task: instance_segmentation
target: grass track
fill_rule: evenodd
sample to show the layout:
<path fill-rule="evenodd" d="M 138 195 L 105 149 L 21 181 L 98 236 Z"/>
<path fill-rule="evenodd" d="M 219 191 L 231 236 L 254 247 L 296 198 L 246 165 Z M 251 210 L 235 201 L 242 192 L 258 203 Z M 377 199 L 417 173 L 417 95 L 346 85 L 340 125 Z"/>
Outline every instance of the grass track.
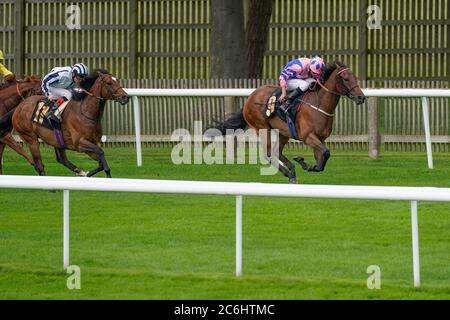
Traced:
<path fill-rule="evenodd" d="M 71 263 L 81 266 L 81 290 L 67 290 L 66 285 L 67 274 L 62 271 L 62 192 L 0 189 L 0 299 L 302 299 L 450 299 L 450 203 L 419 202 L 419 220 L 422 288 L 412 288 L 410 211 L 408 202 L 244 197 L 243 232 L 244 236 L 243 275 L 239 280 L 234 277 L 234 197 L 222 196 L 139 194 L 91 192 L 71 192 Z M 366 153 L 337 153 L 333 153 L 326 172 L 318 174 L 298 172 L 299 181 L 308 184 L 435 186 L 450 187 L 450 163 L 448 154 L 434 154 L 434 170 L 427 170 L 425 153 L 386 153 L 378 160 L 368 160 Z M 106 153 L 114 177 L 224 181 L 241 181 L 286 183 L 282 176 L 260 176 L 257 165 L 173 165 L 170 160 L 170 149 L 144 149 L 144 166 L 136 168 L 134 148 L 111 149 L 107 148 Z M 4 160 L 5 174 L 34 174 L 34 170 L 8 149 Z M 52 149 L 43 148 L 43 156 L 48 175 L 72 175 L 55 161 Z M 367 267 L 374 264 L 381 267 L 381 290 L 367 290 Z M 84 155 L 69 153 L 69 158 L 87 170 L 96 165 Z M 307 160 L 311 161 L 311 152 L 306 152 Z M 288 154 L 291 158 L 296 151 L 290 150 Z"/>

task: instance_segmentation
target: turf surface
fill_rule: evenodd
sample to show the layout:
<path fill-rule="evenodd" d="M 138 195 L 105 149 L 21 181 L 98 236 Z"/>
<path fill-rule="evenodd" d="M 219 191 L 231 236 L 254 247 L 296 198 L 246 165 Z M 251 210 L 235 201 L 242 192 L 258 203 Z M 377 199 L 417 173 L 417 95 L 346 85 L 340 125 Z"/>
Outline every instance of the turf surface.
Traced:
<path fill-rule="evenodd" d="M 235 199 L 231 196 L 173 195 L 94 192 L 71 192 L 71 263 L 81 267 L 81 290 L 69 290 L 66 285 L 68 275 L 62 269 L 62 192 L 0 189 L 0 299 L 450 299 L 450 203 L 419 202 L 420 255 L 422 287 L 414 290 L 412 283 L 412 267 L 410 205 L 405 201 L 378 201 L 244 197 L 243 228 L 243 276 L 235 278 Z M 383 153 L 379 160 L 369 160 L 366 153 L 338 153 L 333 151 L 325 173 L 305 173 L 298 167 L 299 182 L 309 184 L 424 186 L 450 187 L 450 155 L 434 154 L 434 170 L 427 170 L 426 155 L 421 153 Z M 283 176 L 259 176 L 259 165 L 173 165 L 170 160 L 170 149 L 144 149 L 143 167 L 136 168 L 134 148 L 106 148 L 105 152 L 115 178 L 134 178 L 287 183 Z M 35 174 L 33 169 L 11 151 L 7 150 L 4 161 L 5 174 Z M 48 175 L 73 175 L 55 161 L 52 149 L 43 148 L 43 157 Z M 369 275 L 366 271 L 369 265 L 378 265 L 381 270 L 381 290 L 369 290 L 365 284 Z M 69 158 L 85 169 L 91 169 L 96 165 L 84 155 L 69 153 Z M 292 158 L 297 152 L 291 150 L 286 153 Z M 313 158 L 308 150 L 306 160 Z"/>

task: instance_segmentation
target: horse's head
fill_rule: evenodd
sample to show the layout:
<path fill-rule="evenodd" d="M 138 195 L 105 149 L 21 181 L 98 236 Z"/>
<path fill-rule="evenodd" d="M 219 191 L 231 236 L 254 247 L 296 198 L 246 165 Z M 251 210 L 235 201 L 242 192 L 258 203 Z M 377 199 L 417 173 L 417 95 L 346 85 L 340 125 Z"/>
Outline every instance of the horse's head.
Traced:
<path fill-rule="evenodd" d="M 44 93 L 42 89 L 42 82 L 39 77 L 33 75 L 28 77 L 27 77 L 23 80 L 19 81 L 19 82 L 24 84 L 23 87 L 24 87 L 21 93 L 23 97 L 28 97 L 34 95 L 44 95 Z"/>
<path fill-rule="evenodd" d="M 123 105 L 127 104 L 130 98 L 123 88 L 120 85 L 118 81 L 115 77 L 110 74 L 97 71 L 98 77 L 97 81 L 100 81 L 100 88 L 101 86 L 100 96 L 105 99 L 110 99 L 118 102 Z"/>
<path fill-rule="evenodd" d="M 23 100 L 31 96 L 36 95 L 44 95 L 41 85 L 41 81 L 38 77 L 34 76 L 30 76 L 20 80 L 13 79 L 13 81 L 3 87 L 4 89 L 8 88 L 10 91 Z"/>
<path fill-rule="evenodd" d="M 336 89 L 339 94 L 346 96 L 355 101 L 357 105 L 364 103 L 365 99 L 365 96 L 358 84 L 356 76 L 352 72 L 348 67 L 340 65 L 341 64 L 336 63 Z"/>

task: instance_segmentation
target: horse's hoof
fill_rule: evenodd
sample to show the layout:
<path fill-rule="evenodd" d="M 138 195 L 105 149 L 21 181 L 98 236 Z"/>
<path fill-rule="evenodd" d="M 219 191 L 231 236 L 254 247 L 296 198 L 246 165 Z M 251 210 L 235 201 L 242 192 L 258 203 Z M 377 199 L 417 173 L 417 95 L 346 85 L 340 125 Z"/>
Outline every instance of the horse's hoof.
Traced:
<path fill-rule="evenodd" d="M 289 181 L 290 184 L 298 184 L 297 179 L 295 178 L 290 178 Z"/>
<path fill-rule="evenodd" d="M 76 171 L 76 175 L 82 177 L 87 177 L 88 172 L 87 174 L 84 170 L 78 170 L 80 171 Z"/>
<path fill-rule="evenodd" d="M 293 160 L 299 163 L 304 162 L 304 158 L 300 156 L 296 156 L 298 157 L 294 157 Z"/>

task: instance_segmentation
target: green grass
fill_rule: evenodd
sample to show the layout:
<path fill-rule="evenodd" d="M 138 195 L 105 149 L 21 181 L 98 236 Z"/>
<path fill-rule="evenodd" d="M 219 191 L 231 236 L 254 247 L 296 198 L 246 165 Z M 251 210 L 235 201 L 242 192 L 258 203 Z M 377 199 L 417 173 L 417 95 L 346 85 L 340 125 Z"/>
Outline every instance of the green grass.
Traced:
<path fill-rule="evenodd" d="M 71 263 L 81 267 L 81 290 L 69 290 L 66 286 L 67 275 L 62 269 L 62 192 L 0 189 L 0 299 L 450 299 L 450 203 L 419 202 L 420 253 L 422 287 L 414 290 L 412 283 L 412 268 L 410 206 L 407 201 L 380 201 L 244 197 L 243 228 L 243 277 L 234 277 L 235 245 L 235 219 L 234 196 L 176 195 L 91 192 L 71 192 Z M 338 153 L 333 151 L 326 172 L 315 174 L 298 170 L 299 182 L 308 184 L 434 186 L 450 187 L 450 163 L 448 154 L 434 154 L 435 169 L 427 170 L 426 155 L 421 153 L 383 153 L 379 160 L 369 160 L 366 153 Z M 287 183 L 283 176 L 260 176 L 258 165 L 173 165 L 170 160 L 170 149 L 144 149 L 143 167 L 136 168 L 134 148 L 104 149 L 115 178 L 136 178 Z M 33 169 L 8 149 L 4 160 L 5 174 L 35 174 Z M 43 157 L 48 175 L 72 175 L 55 161 L 52 149 L 43 148 Z M 369 290 L 366 286 L 368 265 L 378 265 L 381 269 L 381 290 Z M 71 160 L 87 170 L 96 165 L 84 155 L 68 153 Z M 312 157 L 309 151 L 304 153 L 310 162 Z M 291 149 L 287 154 L 291 157 L 297 153 Z"/>

